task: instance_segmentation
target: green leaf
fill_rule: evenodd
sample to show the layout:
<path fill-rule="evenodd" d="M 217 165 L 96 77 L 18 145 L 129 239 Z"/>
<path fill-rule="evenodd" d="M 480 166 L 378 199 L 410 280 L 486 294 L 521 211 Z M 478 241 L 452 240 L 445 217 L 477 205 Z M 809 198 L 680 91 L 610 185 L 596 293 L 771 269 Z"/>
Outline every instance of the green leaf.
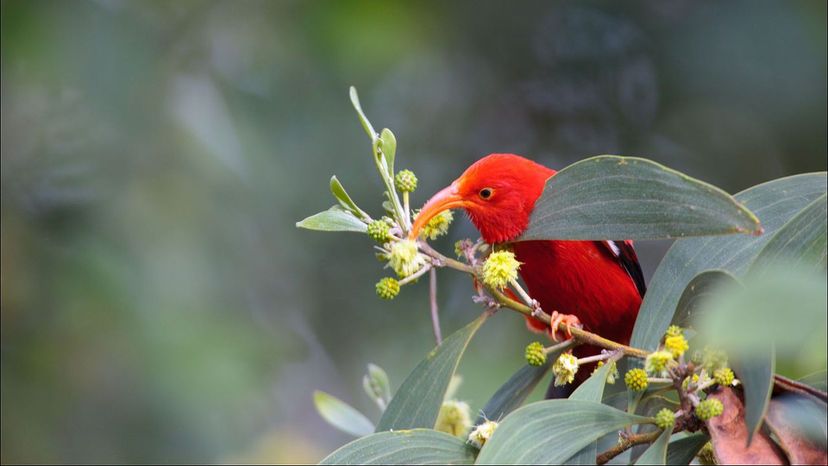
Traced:
<path fill-rule="evenodd" d="M 366 217 L 365 213 L 361 210 L 351 198 L 346 191 L 335 175 L 331 177 L 330 184 L 330 189 L 335 198 L 337 199 L 342 207 L 350 211 L 354 216 L 361 217 Z"/>
<path fill-rule="evenodd" d="M 758 255 L 751 266 L 751 270 L 784 260 L 788 265 L 814 265 L 817 270 L 825 270 L 828 238 L 828 195 L 823 194 L 799 212 L 774 234 Z"/>
<path fill-rule="evenodd" d="M 577 400 L 598 402 L 602 401 L 607 378 L 610 372 L 612 364 L 604 364 L 575 390 L 569 397 L 570 400 Z M 597 439 L 583 448 L 565 462 L 568 465 L 590 465 L 595 463 L 597 452 Z"/>
<path fill-rule="evenodd" d="M 732 236 L 682 239 L 675 242 L 662 261 L 651 280 L 635 326 L 631 342 L 632 346 L 654 351 L 673 318 L 677 303 L 688 283 L 702 271 L 713 269 L 725 270 L 737 276 L 742 275 L 773 233 L 809 203 L 826 192 L 826 174 L 822 172 L 782 178 L 753 187 L 734 196 L 761 219 L 766 235 L 757 236 L 736 235 Z"/>
<path fill-rule="evenodd" d="M 613 365 L 611 364 L 604 364 L 575 390 L 569 397 L 570 400 L 578 400 L 599 402 L 602 400 L 607 378 Z"/>
<path fill-rule="evenodd" d="M 485 321 L 489 313 L 484 313 L 478 318 L 446 339 L 429 353 L 407 377 L 395 394 L 379 422 L 376 431 L 381 431 L 420 428 L 433 428 L 451 379 L 470 340 Z"/>
<path fill-rule="evenodd" d="M 698 314 L 705 309 L 705 304 L 714 296 L 716 292 L 724 287 L 730 286 L 738 283 L 738 279 L 728 272 L 724 270 L 708 270 L 694 277 L 687 286 L 679 299 L 673 319 L 671 323 L 683 327 L 690 327 L 692 322 L 697 318 Z"/>
<path fill-rule="evenodd" d="M 499 425 L 493 436 L 482 448 L 477 460 L 477 464 L 557 464 L 562 463 L 586 446 L 609 432 L 621 429 L 631 424 L 649 422 L 648 418 L 628 414 L 600 403 L 577 400 L 558 399 L 541 401 L 524 406 L 507 416 Z"/>
<path fill-rule="evenodd" d="M 480 424 L 486 419 L 499 420 L 522 405 L 525 400 L 547 373 L 556 359 L 564 349 L 547 354 L 547 363 L 541 366 L 524 365 L 505 383 L 501 386 L 489 400 L 481 411 L 481 415 L 474 424 Z"/>
<path fill-rule="evenodd" d="M 363 377 L 363 387 L 366 393 L 378 406 L 380 410 L 384 411 L 391 399 L 390 384 L 389 379 L 385 371 L 380 367 L 374 364 L 368 363 L 368 372 Z"/>
<path fill-rule="evenodd" d="M 668 446 L 666 458 L 666 464 L 673 465 L 686 465 L 690 464 L 701 449 L 709 440 L 708 436 L 702 433 L 698 433 L 683 437 L 683 438 L 670 442 Z"/>
<path fill-rule="evenodd" d="M 370 122 L 365 115 L 361 107 L 357 92 L 354 86 L 350 86 L 350 96 L 351 102 L 358 115 L 360 122 L 369 138 L 373 141 L 378 138 L 374 130 Z"/>
<path fill-rule="evenodd" d="M 315 407 L 321 416 L 331 425 L 342 431 L 358 437 L 371 434 L 374 430 L 373 424 L 361 413 L 346 403 L 335 397 L 322 391 L 316 390 L 313 395 Z"/>
<path fill-rule="evenodd" d="M 659 239 L 706 235 L 738 233 L 756 233 L 762 231 L 757 218 L 747 209 L 722 190 L 651 161 L 642 158 L 611 156 L 600 156 L 587 159 L 568 166 L 549 179 L 541 196 L 534 206 L 529 226 L 519 240 L 559 239 L 576 240 Z"/>
<path fill-rule="evenodd" d="M 385 155 L 388 171 L 393 177 L 395 173 L 394 169 L 395 155 L 397 143 L 395 136 L 388 128 L 384 128 L 380 135 L 382 153 Z"/>
<path fill-rule="evenodd" d="M 324 231 L 347 231 L 364 233 L 368 230 L 365 224 L 348 211 L 337 205 L 332 207 L 326 211 L 308 217 L 301 221 L 296 223 L 297 227 L 313 230 Z"/>
<path fill-rule="evenodd" d="M 668 429 L 663 431 L 656 441 L 651 444 L 637 460 L 635 464 L 647 465 L 656 464 L 654 465 L 666 464 L 666 458 L 669 440 L 672 434 L 672 429 Z"/>
<path fill-rule="evenodd" d="M 768 408 L 773 388 L 773 383 L 775 368 L 775 354 L 773 345 L 769 344 L 763 350 L 754 350 L 749 357 L 744 358 L 734 363 L 734 369 L 744 388 L 745 423 L 748 430 L 748 439 L 749 443 L 761 425 Z"/>
<path fill-rule="evenodd" d="M 340 448 L 321 461 L 320 464 L 336 464 L 345 465 L 362 464 L 366 465 L 381 464 L 401 465 L 406 464 L 474 464 L 474 450 L 462 440 L 448 434 L 427 429 L 415 429 L 376 433 L 356 440 Z"/>

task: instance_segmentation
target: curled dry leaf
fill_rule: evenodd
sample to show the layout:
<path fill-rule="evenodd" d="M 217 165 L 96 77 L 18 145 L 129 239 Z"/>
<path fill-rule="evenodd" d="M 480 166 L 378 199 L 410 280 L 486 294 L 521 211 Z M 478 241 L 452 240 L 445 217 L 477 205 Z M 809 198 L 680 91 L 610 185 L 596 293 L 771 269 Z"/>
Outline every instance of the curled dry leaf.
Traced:
<path fill-rule="evenodd" d="M 761 429 L 753 438 L 749 446 L 747 444 L 749 433 L 745 423 L 744 406 L 741 400 L 734 390 L 730 388 L 724 388 L 709 396 L 722 402 L 724 410 L 722 415 L 712 418 L 706 423 L 712 442 L 716 459 L 719 464 L 788 464 L 784 455 Z"/>

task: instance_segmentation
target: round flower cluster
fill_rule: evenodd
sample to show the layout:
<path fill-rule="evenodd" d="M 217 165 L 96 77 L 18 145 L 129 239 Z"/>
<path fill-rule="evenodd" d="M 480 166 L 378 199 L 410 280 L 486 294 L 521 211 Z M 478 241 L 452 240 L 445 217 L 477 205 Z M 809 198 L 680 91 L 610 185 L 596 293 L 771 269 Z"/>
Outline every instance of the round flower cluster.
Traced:
<path fill-rule="evenodd" d="M 416 175 L 410 170 L 401 170 L 396 174 L 395 181 L 395 185 L 398 190 L 403 193 L 408 192 L 412 192 L 416 190 L 418 181 Z"/>
<path fill-rule="evenodd" d="M 636 368 L 630 370 L 626 373 L 624 378 L 626 386 L 630 389 L 634 391 L 643 391 L 647 389 L 648 385 L 647 373 L 642 369 Z"/>
<path fill-rule="evenodd" d="M 375 241 L 379 243 L 385 243 L 391 239 L 390 230 L 390 226 L 388 222 L 383 219 L 375 220 L 367 225 L 367 235 Z"/>
<path fill-rule="evenodd" d="M 656 424 L 661 430 L 671 429 L 675 423 L 675 417 L 673 411 L 667 408 L 663 408 L 655 415 Z"/>
<path fill-rule="evenodd" d="M 389 264 L 394 271 L 402 278 L 406 277 L 420 270 L 426 264 L 426 258 L 418 250 L 416 241 L 406 239 L 398 241 L 392 243 L 390 247 Z"/>
<path fill-rule="evenodd" d="M 531 342 L 525 349 L 525 358 L 528 364 L 534 366 L 541 366 L 546 363 L 547 359 L 546 355 L 544 351 L 544 347 L 542 343 L 538 342 Z"/>
<path fill-rule="evenodd" d="M 399 282 L 395 279 L 390 277 L 385 277 L 379 281 L 376 285 L 376 292 L 379 297 L 383 299 L 390 300 L 395 298 L 398 294 L 400 290 L 400 286 Z"/>
<path fill-rule="evenodd" d="M 454 218 L 451 210 L 445 210 L 431 218 L 427 224 L 423 226 L 420 233 L 420 237 L 430 239 L 428 240 L 433 240 L 447 233 L 450 226 Z"/>
<path fill-rule="evenodd" d="M 499 290 L 503 289 L 511 281 L 516 280 L 519 268 L 521 263 L 517 261 L 513 252 L 507 251 L 497 251 L 490 254 L 483 266 L 483 280 L 486 285 Z"/>
<path fill-rule="evenodd" d="M 697 405 L 695 409 L 695 413 L 698 418 L 703 421 L 707 421 L 714 417 L 721 415 L 723 411 L 723 405 L 718 399 L 708 398 Z"/>

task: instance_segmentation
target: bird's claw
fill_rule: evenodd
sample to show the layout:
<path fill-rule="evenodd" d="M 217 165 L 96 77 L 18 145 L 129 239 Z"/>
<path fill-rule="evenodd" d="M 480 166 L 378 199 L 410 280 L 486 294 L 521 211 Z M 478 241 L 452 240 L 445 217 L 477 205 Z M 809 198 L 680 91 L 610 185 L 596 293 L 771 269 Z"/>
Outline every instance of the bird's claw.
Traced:
<path fill-rule="evenodd" d="M 553 311 L 550 318 L 551 337 L 553 341 L 559 341 L 556 334 L 561 323 L 565 324 L 565 330 L 566 340 L 571 339 L 572 337 L 570 328 L 574 326 L 581 329 L 583 326 L 577 316 L 569 314 L 563 314 Z"/>

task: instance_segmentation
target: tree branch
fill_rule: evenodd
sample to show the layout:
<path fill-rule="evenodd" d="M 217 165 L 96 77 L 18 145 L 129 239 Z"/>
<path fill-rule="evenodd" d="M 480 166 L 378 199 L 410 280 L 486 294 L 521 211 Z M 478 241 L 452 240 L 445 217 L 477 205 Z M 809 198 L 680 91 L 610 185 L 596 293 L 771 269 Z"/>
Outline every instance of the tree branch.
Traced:
<path fill-rule="evenodd" d="M 632 447 L 637 445 L 654 442 L 661 434 L 663 430 L 656 430 L 656 431 L 640 434 L 634 434 L 621 437 L 620 441 L 616 445 L 605 451 L 597 455 L 596 460 L 596 465 L 602 465 Z"/>

